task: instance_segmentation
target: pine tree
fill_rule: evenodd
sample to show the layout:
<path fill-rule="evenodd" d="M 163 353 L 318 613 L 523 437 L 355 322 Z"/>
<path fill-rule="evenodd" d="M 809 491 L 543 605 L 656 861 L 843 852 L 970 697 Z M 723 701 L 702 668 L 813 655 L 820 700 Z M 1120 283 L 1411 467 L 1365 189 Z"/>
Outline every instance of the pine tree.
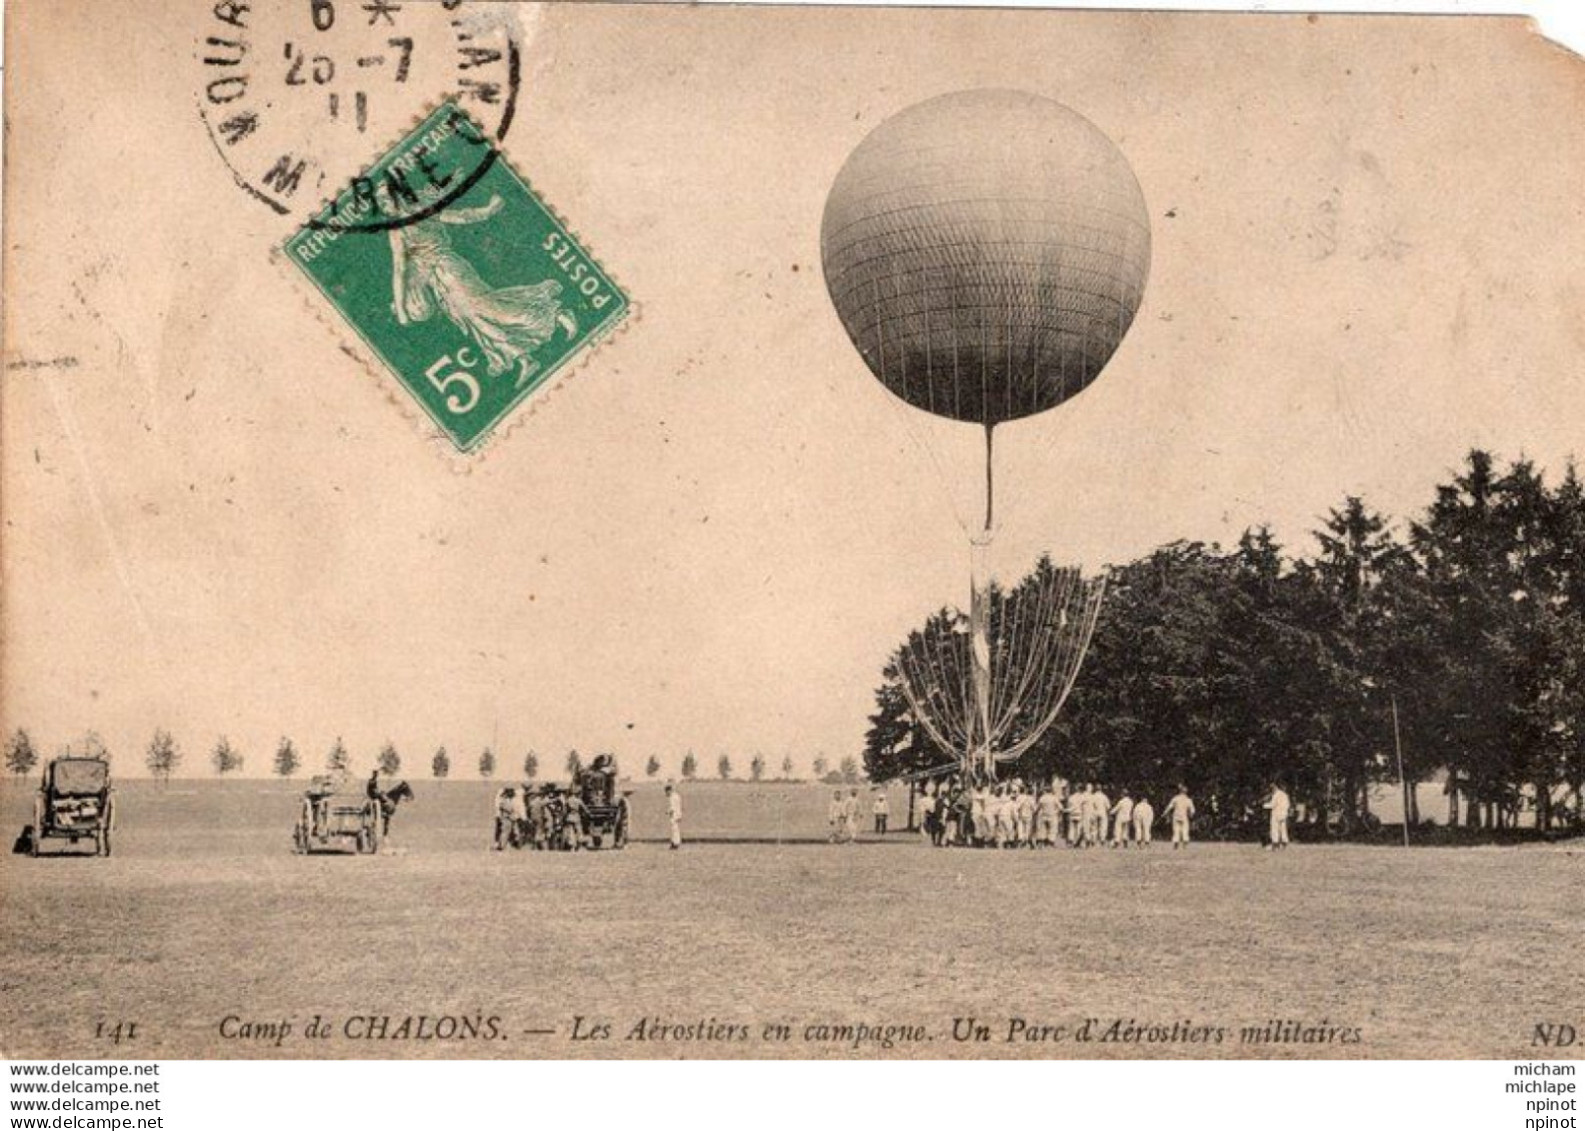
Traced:
<path fill-rule="evenodd" d="M 326 764 L 327 771 L 334 775 L 346 774 L 350 767 L 350 759 L 342 739 L 339 735 L 335 741 L 327 757 Z"/>
<path fill-rule="evenodd" d="M 146 765 L 151 774 L 159 778 L 166 784 L 181 761 L 181 754 L 170 733 L 162 729 L 157 729 L 146 753 Z"/>
<path fill-rule="evenodd" d="M 493 752 L 487 747 L 482 752 L 478 761 L 478 768 L 479 776 L 484 779 L 492 779 L 496 766 L 496 761 Z"/>
<path fill-rule="evenodd" d="M 20 777 L 30 772 L 38 762 L 38 754 L 26 729 L 18 728 L 6 745 L 4 761 L 7 770 Z"/>
<path fill-rule="evenodd" d="M 211 762 L 217 775 L 222 777 L 234 771 L 242 769 L 243 757 L 231 745 L 225 736 L 221 736 L 211 754 Z"/>
<path fill-rule="evenodd" d="M 377 767 L 382 774 L 395 775 L 400 772 L 401 758 L 391 741 L 387 741 L 380 751 L 377 758 Z"/>
<path fill-rule="evenodd" d="M 659 760 L 655 755 L 650 755 L 646 763 L 645 772 L 647 777 L 654 778 L 659 772 L 661 768 L 661 764 Z"/>
<path fill-rule="evenodd" d="M 296 773 L 300 765 L 299 757 L 290 739 L 283 736 L 279 742 L 274 761 L 274 771 L 279 777 L 290 778 Z"/>
<path fill-rule="evenodd" d="M 450 760 L 444 746 L 438 748 L 432 759 L 431 767 L 432 775 L 436 780 L 442 780 L 448 777 L 450 769 Z"/>

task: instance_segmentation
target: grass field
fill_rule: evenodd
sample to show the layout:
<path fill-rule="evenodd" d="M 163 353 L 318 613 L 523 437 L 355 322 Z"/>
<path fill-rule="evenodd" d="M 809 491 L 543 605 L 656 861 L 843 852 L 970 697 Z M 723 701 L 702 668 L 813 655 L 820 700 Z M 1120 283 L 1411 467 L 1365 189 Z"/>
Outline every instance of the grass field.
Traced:
<path fill-rule="evenodd" d="M 564 854 L 487 852 L 493 785 L 417 782 L 418 800 L 396 818 L 394 856 L 295 857 L 288 847 L 299 787 L 266 781 L 122 783 L 116 855 L 108 860 L 7 858 L 0 866 L 0 1056 L 320 1057 L 755 1056 L 1199 1056 L 1530 1057 L 1537 1022 L 1573 1024 L 1585 1046 L 1585 850 L 1578 844 L 1509 848 L 1298 847 L 1277 856 L 1250 846 L 1199 844 L 1188 852 L 930 850 L 905 833 L 844 847 L 821 844 L 828 791 L 807 785 L 695 785 L 686 791 L 688 833 L 718 840 L 665 851 L 656 787 L 637 787 L 634 845 L 622 852 Z M 747 1039 L 626 1039 L 643 1019 L 746 1027 Z M 1330 1043 L 1244 1043 L 1242 1029 L 1296 1021 Z M 0 805 L 8 838 L 29 818 L 32 787 L 6 783 Z M 1005 1040 L 1012 1019 L 1063 1030 L 1058 1040 Z M 241 1024 L 290 1022 L 283 1040 L 237 1038 Z M 974 1017 L 988 1041 L 953 1040 L 954 1022 Z M 889 1049 L 856 1027 L 904 1026 Z M 136 1036 L 117 1045 L 105 1037 L 118 1021 L 137 1023 Z M 315 1014 L 330 1022 L 330 1038 L 303 1035 Z M 611 1039 L 574 1040 L 604 1024 Z"/>

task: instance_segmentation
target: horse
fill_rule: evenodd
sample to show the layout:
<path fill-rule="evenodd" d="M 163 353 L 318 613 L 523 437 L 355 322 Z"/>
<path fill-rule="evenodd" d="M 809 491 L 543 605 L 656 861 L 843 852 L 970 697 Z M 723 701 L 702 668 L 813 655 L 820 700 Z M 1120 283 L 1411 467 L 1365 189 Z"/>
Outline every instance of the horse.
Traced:
<path fill-rule="evenodd" d="M 414 793 L 410 785 L 405 780 L 400 782 L 388 791 L 376 791 L 382 822 L 382 836 L 388 836 L 392 816 L 401 802 L 414 800 Z"/>

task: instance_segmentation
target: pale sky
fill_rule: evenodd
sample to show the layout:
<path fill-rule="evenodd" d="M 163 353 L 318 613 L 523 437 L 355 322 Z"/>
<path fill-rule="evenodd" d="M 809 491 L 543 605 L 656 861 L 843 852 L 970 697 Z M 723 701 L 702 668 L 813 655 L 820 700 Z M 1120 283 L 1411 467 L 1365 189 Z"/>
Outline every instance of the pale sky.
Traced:
<path fill-rule="evenodd" d="M 442 742 L 463 769 L 490 743 L 510 768 L 531 748 L 556 767 L 569 747 L 674 765 L 690 747 L 709 773 L 719 753 L 799 762 L 858 753 L 880 667 L 903 633 L 935 607 L 967 600 L 967 534 L 980 504 L 978 431 L 907 410 L 871 378 L 832 313 L 819 266 L 824 195 L 851 148 L 885 116 L 949 89 L 1013 85 L 1070 105 L 1112 136 L 1135 168 L 1153 221 L 1153 267 L 1142 310 L 1109 369 L 1069 406 L 999 430 L 997 569 L 1012 578 L 1042 551 L 1095 568 L 1178 538 L 1230 541 L 1260 521 L 1294 544 L 1347 492 L 1400 517 L 1420 507 L 1473 443 L 1556 467 L 1585 437 L 1585 68 L 1513 21 L 572 7 L 526 24 L 524 101 L 505 152 L 636 300 L 640 316 L 462 474 L 420 432 L 404 393 L 392 397 L 340 348 L 353 336 L 269 254 L 294 228 L 237 190 L 197 119 L 193 27 L 97 6 L 73 16 L 39 5 L 9 19 L 36 49 L 9 63 L 7 333 L 0 442 L 4 638 L 0 723 L 29 728 L 47 752 L 93 727 L 132 773 L 155 725 L 171 728 L 196 770 L 223 732 L 262 774 L 282 733 L 316 766 L 339 733 L 362 768 L 389 737 L 418 777 Z M 351 168 L 375 143 L 346 141 Z"/>

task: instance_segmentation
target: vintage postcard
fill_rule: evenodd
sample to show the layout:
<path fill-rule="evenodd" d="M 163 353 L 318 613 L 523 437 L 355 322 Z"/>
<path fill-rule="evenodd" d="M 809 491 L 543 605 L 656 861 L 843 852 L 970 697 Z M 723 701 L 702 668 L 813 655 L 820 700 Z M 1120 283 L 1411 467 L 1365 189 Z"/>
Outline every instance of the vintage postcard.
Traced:
<path fill-rule="evenodd" d="M 1526 1058 L 1539 1074 L 1585 1050 L 1585 315 L 1585 64 L 1518 19 L 602 4 L 13 0 L 7 9 L 0 472 L 0 819 L 0 1055 L 12 1058 Z"/>

